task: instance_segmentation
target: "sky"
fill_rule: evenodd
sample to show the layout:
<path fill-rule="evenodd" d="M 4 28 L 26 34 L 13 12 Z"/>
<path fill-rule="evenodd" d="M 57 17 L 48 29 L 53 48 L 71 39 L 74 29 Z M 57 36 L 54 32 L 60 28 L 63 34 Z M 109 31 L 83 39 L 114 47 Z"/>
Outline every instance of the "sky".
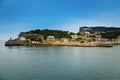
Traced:
<path fill-rule="evenodd" d="M 12 37 L 15 38 L 21 32 L 37 29 L 52 29 L 65 30 L 74 32 L 78 32 L 79 31 L 79 27 L 84 26 L 106 26 L 110 27 L 112 26 L 119 27 L 120 25 L 120 4 L 119 6 L 120 0 L 0 0 L 0 40 L 6 40 L 10 38 L 8 37 Z"/>

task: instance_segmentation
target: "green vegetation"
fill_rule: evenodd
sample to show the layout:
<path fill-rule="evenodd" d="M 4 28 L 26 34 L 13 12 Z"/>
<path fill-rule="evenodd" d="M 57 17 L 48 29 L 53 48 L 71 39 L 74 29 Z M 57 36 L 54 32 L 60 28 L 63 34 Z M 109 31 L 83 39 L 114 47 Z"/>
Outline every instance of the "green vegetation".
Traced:
<path fill-rule="evenodd" d="M 57 39 L 66 38 L 71 38 L 71 35 L 75 35 L 75 33 L 67 31 L 57 30 L 53 30 L 45 29 L 41 30 L 39 29 L 35 29 L 37 30 L 33 30 L 26 32 L 21 32 L 19 35 L 19 37 L 25 37 L 26 39 L 30 39 L 32 41 L 43 41 L 45 39 L 46 41 L 47 36 L 53 36 Z M 113 39 L 117 38 L 120 34 L 120 28 L 114 27 L 107 27 L 101 26 L 97 26 L 95 27 L 85 27 L 85 28 L 90 28 L 87 30 L 91 30 L 89 32 L 92 34 L 95 32 L 100 35 L 101 35 L 102 38 Z M 92 38 L 96 38 L 95 35 L 91 35 L 90 37 Z M 82 39 L 78 38 L 77 41 L 78 39 L 78 41 Z M 81 26 L 81 30 L 83 28 L 84 29 L 84 27 L 82 27 Z M 79 34 L 80 33 L 76 34 L 79 35 Z"/>
<path fill-rule="evenodd" d="M 101 34 L 102 38 L 113 39 L 118 38 L 119 34 L 120 36 L 120 31 L 112 31 L 114 32 L 109 32 L 103 33 Z"/>
<path fill-rule="evenodd" d="M 47 37 L 48 36 L 54 36 L 54 37 L 59 39 L 62 38 L 71 38 L 71 36 L 70 35 L 75 33 L 70 32 L 72 33 L 67 32 L 69 31 L 56 30 L 54 30 L 44 29 L 45 30 L 36 29 L 37 30 L 33 30 L 26 32 L 21 32 L 19 36 L 21 36 L 25 34 L 39 34 L 43 36 L 45 40 Z"/>
<path fill-rule="evenodd" d="M 94 26 L 90 27 L 84 26 L 79 28 L 82 29 L 87 28 L 94 32 L 103 32 L 112 31 L 116 31 L 120 30 L 120 28 L 118 27 L 112 27 L 100 26 Z"/>

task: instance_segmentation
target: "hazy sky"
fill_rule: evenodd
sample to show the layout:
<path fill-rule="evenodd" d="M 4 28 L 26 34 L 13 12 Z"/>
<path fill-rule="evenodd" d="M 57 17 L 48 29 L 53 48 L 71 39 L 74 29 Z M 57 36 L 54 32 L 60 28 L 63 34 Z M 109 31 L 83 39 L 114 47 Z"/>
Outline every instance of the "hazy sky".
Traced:
<path fill-rule="evenodd" d="M 53 29 L 58 29 L 67 30 L 71 31 L 78 32 L 80 26 L 99 26 L 97 25 L 104 26 L 120 26 L 120 1 L 118 0 L 0 0 L 0 40 L 4 39 L 8 39 L 10 36 L 15 37 L 20 33 L 18 32 L 34 29 L 46 29 L 44 28 Z"/>

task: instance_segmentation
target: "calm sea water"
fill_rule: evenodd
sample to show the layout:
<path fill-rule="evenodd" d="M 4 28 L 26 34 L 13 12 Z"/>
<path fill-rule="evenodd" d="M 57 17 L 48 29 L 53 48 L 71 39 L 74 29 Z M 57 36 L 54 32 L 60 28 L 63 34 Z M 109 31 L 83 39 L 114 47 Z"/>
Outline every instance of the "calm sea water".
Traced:
<path fill-rule="evenodd" d="M 120 46 L 115 46 L 111 48 L 102 48 L 98 47 L 96 48 L 92 48 L 72 47 L 4 47 L 3 42 L 1 43 L 0 44 L 0 80 L 120 80 Z"/>

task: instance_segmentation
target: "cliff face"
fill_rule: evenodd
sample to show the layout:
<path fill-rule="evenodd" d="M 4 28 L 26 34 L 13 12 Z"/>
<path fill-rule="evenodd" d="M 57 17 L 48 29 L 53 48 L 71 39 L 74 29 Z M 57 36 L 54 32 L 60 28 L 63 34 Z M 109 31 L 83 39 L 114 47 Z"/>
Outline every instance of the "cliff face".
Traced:
<path fill-rule="evenodd" d="M 107 27 L 103 26 L 98 26 L 92 27 L 82 26 L 84 27 L 80 27 L 79 32 L 86 30 L 89 30 L 95 32 L 107 32 L 116 31 L 120 31 L 120 28 L 116 27 L 109 27 L 105 26 Z"/>

